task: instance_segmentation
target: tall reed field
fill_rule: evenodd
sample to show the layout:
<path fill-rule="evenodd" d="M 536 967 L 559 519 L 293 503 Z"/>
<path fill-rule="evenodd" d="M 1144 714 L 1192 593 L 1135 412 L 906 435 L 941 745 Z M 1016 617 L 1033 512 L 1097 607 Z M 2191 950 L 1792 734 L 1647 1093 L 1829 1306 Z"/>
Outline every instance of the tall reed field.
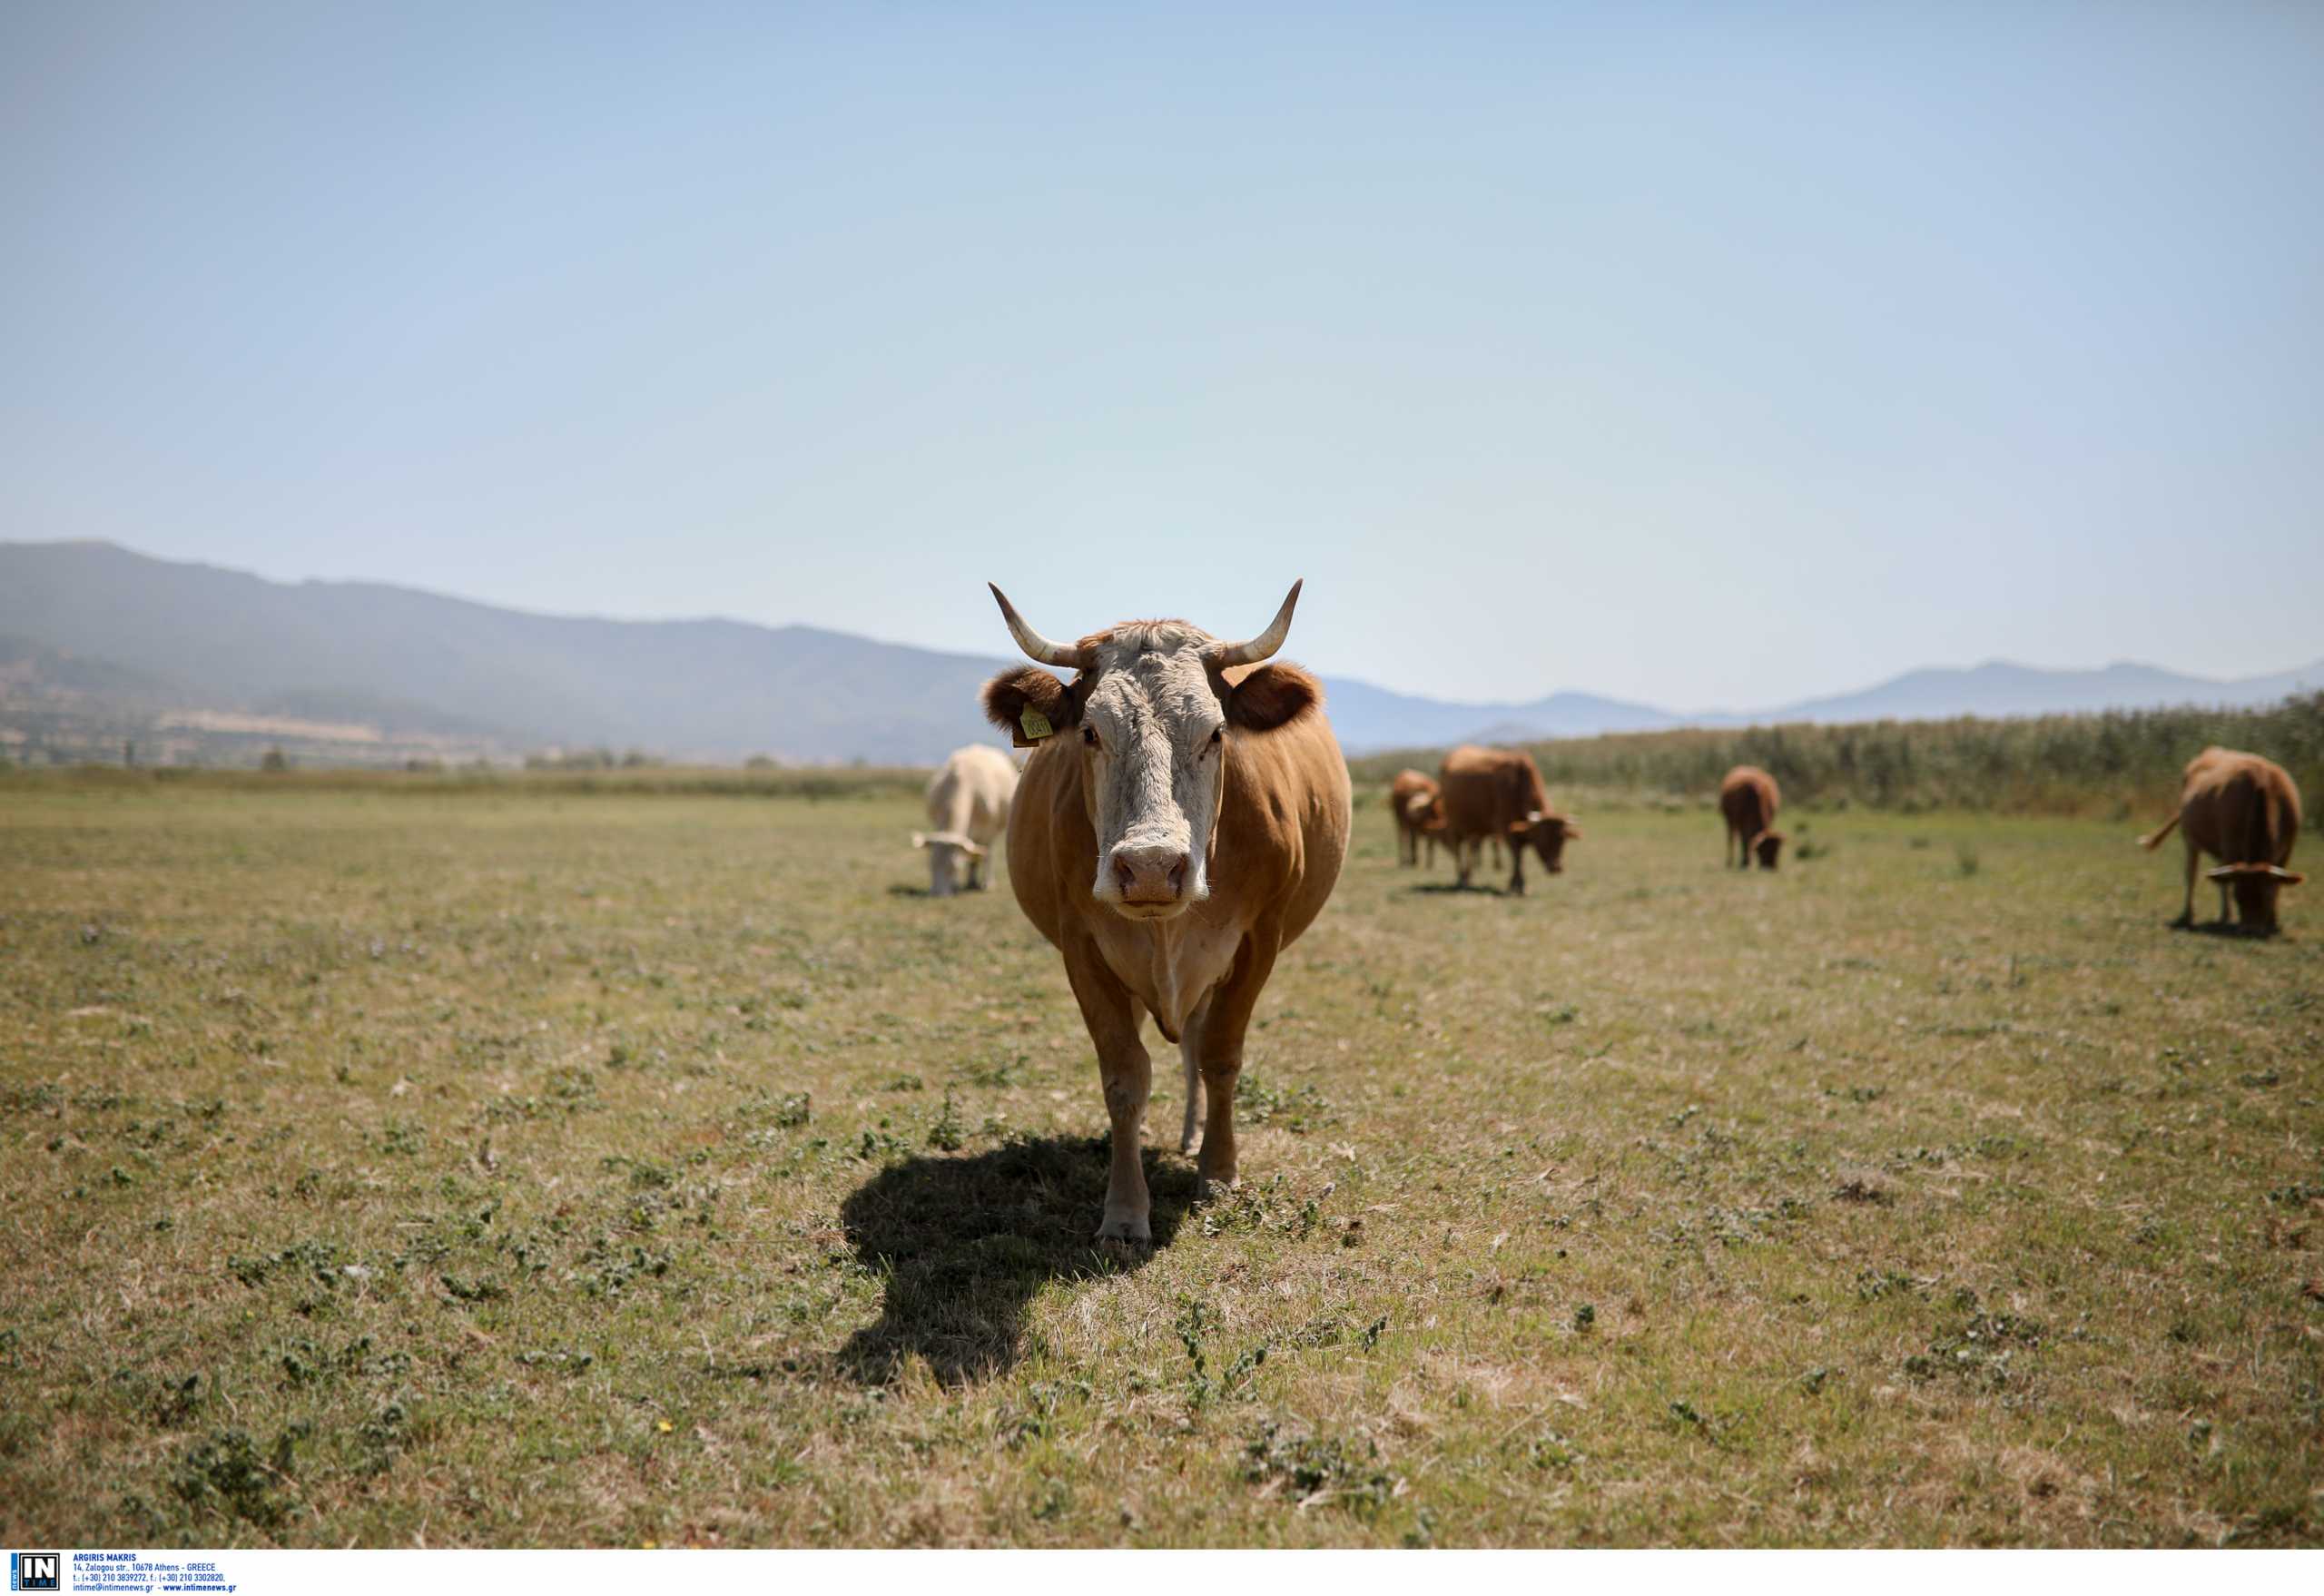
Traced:
<path fill-rule="evenodd" d="M 1557 740 L 1526 744 L 1555 796 L 1586 791 L 1594 800 L 1689 802 L 1711 799 L 1724 773 L 1738 764 L 1758 764 L 1777 778 L 1787 803 L 1814 806 L 1858 805 L 1908 813 L 1936 809 L 2112 817 L 2166 813 L 2175 801 L 2184 764 L 2207 745 L 2217 744 L 2260 754 L 2284 765 L 2305 793 L 2324 793 L 2324 694 L 2306 694 L 2261 709 L 2175 708 L 1997 720 L 1969 717 L 1940 721 L 1685 730 Z M 1351 762 L 1359 783 L 1384 783 L 1406 765 L 1433 771 L 1440 750 L 1386 753 Z"/>

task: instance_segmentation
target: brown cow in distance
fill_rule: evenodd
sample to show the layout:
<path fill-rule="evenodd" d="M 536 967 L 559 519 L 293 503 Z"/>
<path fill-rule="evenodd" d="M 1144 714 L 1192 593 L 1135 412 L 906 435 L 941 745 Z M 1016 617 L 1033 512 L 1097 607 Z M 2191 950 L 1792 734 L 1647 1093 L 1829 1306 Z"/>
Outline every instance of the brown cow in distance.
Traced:
<path fill-rule="evenodd" d="M 2221 889 L 2220 928 L 2230 925 L 2230 892 L 2245 932 L 2270 936 L 2278 931 L 2277 901 L 2280 887 L 2300 884 L 2304 877 L 2287 869 L 2301 821 L 2298 790 L 2285 769 L 2262 756 L 2213 746 L 2206 749 L 2186 766 L 2178 810 L 2169 822 L 2138 842 L 2148 851 L 2158 847 L 2174 826 L 2180 827 L 2186 850 L 2185 903 L 2174 927 L 2192 927 L 2194 882 L 2201 853 L 2209 852 L 2222 862 L 2208 873 Z"/>
<path fill-rule="evenodd" d="M 1237 1179 L 1233 1108 L 1247 1026 L 1278 955 L 1314 921 L 1330 894 L 1347 852 L 1352 823 L 1350 773 L 1321 706 L 1320 684 L 1298 666 L 1265 663 L 1285 642 L 1300 587 L 1295 584 L 1267 630 L 1248 642 L 1224 642 L 1182 621 L 1132 621 L 1067 644 L 1034 633 L 997 587 L 992 590 L 1017 645 L 1039 664 L 1077 672 L 1069 685 L 1044 669 L 1020 668 L 992 678 L 982 694 L 989 716 L 1036 746 L 1016 793 L 1009 824 L 1009 879 L 1021 911 L 1059 951 L 1095 1049 L 1111 1129 L 1111 1167 L 1098 1239 L 1137 1246 L 1151 1242 L 1150 1197 L 1139 1155 L 1152 1065 L 1140 1030 L 1147 1015 L 1181 1050 L 1187 1092 L 1181 1151 L 1194 1150 L 1197 1077 L 1208 1106 L 1197 1167 L 1201 1191 Z"/>
<path fill-rule="evenodd" d="M 1523 856 L 1527 846 L 1536 849 L 1548 873 L 1561 873 L 1563 846 L 1581 834 L 1571 817 L 1551 813 L 1537 766 L 1522 752 L 1462 744 L 1447 754 L 1440 770 L 1440 803 L 1444 818 L 1445 839 L 1453 851 L 1460 886 L 1468 887 L 1486 838 L 1508 840 L 1513 871 L 1507 889 L 1513 894 L 1524 893 Z"/>
<path fill-rule="evenodd" d="M 1423 838 L 1426 841 L 1429 862 L 1433 867 L 1437 839 L 1445 830 L 1438 783 L 1417 770 L 1405 769 L 1393 780 L 1388 801 L 1396 829 L 1399 866 L 1418 866 Z"/>
<path fill-rule="evenodd" d="M 1748 870 L 1754 852 L 1763 869 L 1776 870 L 1785 836 L 1771 828 L 1779 804 L 1779 791 L 1773 778 L 1757 766 L 1738 765 L 1727 773 L 1720 785 L 1719 804 L 1727 827 L 1727 844 L 1723 851 L 1723 864 L 1730 852 L 1738 868 Z"/>

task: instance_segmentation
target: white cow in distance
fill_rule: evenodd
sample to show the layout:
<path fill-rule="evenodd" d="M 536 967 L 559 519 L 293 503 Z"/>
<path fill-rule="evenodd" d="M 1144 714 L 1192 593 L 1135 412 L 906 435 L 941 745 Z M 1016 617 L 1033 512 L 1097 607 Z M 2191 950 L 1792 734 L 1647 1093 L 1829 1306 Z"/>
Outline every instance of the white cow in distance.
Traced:
<path fill-rule="evenodd" d="M 990 842 L 1005 830 L 1019 779 L 1018 767 L 1009 756 L 989 744 L 964 746 L 951 754 L 932 777 L 925 795 L 931 832 L 912 833 L 913 845 L 930 852 L 931 897 L 949 897 L 960 887 L 958 860 L 966 856 L 968 890 L 983 890 L 983 862 Z"/>

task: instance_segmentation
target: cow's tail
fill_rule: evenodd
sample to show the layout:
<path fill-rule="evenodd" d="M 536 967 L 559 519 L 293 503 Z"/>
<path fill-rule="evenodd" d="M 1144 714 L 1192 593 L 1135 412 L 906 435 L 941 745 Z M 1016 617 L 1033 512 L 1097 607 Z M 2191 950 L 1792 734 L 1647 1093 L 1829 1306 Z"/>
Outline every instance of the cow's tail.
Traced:
<path fill-rule="evenodd" d="M 2139 846 L 2149 851 L 2156 849 L 2180 823 L 2181 813 L 2174 811 L 2173 815 L 2153 832 L 2138 839 Z"/>

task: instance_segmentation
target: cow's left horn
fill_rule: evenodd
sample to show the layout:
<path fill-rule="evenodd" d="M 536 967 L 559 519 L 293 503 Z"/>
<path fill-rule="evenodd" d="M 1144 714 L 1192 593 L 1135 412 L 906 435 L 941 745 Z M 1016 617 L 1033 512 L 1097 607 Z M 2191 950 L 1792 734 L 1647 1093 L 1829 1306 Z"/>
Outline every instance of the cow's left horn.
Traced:
<path fill-rule="evenodd" d="M 1035 631 L 1028 625 L 997 585 L 989 583 L 1013 638 L 1023 652 L 1036 662 L 1055 667 L 1079 670 L 1087 667 L 1083 653 L 1078 646 L 1056 643 Z"/>
<path fill-rule="evenodd" d="M 1304 578 L 1295 582 L 1271 624 L 1263 633 L 1246 642 L 1214 645 L 1207 652 L 1210 662 L 1222 668 L 1256 664 L 1269 658 L 1280 649 L 1286 639 L 1294 610 L 1304 584 Z"/>

